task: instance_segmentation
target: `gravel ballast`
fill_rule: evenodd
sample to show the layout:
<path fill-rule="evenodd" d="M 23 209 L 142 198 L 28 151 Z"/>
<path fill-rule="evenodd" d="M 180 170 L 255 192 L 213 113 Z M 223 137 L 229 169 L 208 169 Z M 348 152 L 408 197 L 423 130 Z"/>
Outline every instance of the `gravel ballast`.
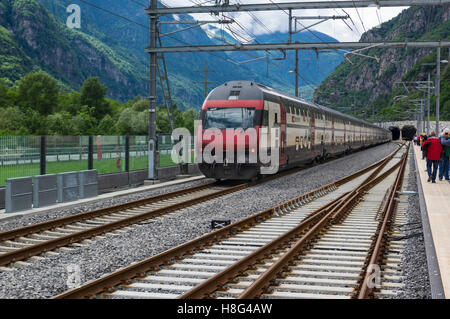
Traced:
<path fill-rule="evenodd" d="M 388 143 L 360 152 L 265 183 L 164 216 L 143 223 L 105 236 L 105 238 L 96 238 L 82 247 L 75 247 L 70 251 L 62 251 L 56 256 L 49 256 L 42 260 L 30 261 L 31 265 L 9 271 L 0 271 L 0 298 L 47 298 L 68 290 L 67 282 L 70 274 L 67 267 L 74 264 L 81 269 L 81 283 L 91 280 L 159 253 L 210 232 L 211 219 L 229 219 L 234 222 L 314 189 L 351 174 L 378 161 L 396 149 L 396 144 Z M 86 207 L 78 207 L 64 213 L 72 214 L 90 209 Z M 403 298 L 417 298 L 417 294 L 410 295 L 408 287 Z M 405 260 L 405 267 L 409 263 Z M 179 187 L 188 187 L 184 184 Z M 409 189 L 414 190 L 412 185 Z"/>
<path fill-rule="evenodd" d="M 59 218 L 65 217 L 85 212 L 121 204 L 145 198 L 189 188 L 216 181 L 213 179 L 205 179 L 159 188 L 132 194 L 86 204 L 81 204 L 75 207 L 65 208 L 58 211 L 53 210 L 46 212 L 34 213 L 27 215 L 18 216 L 13 219 L 0 220 L 0 232 L 5 232 L 9 230 L 36 224 Z"/>
<path fill-rule="evenodd" d="M 403 299 L 431 299 L 431 288 L 429 278 L 425 245 L 423 234 L 422 222 L 418 191 L 417 178 L 414 155 L 410 150 L 408 185 L 404 189 L 415 192 L 415 194 L 408 196 L 408 207 L 407 211 L 408 223 L 401 229 L 405 231 L 406 245 L 402 259 L 402 269 L 404 278 L 403 280 L 404 286 L 399 290 L 396 298 Z M 411 148 L 415 146 L 411 145 Z"/>

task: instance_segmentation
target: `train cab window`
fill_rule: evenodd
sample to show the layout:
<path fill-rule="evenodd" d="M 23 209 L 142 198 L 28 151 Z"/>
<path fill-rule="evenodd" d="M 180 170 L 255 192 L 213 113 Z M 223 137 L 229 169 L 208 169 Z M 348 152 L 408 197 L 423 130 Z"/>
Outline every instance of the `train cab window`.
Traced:
<path fill-rule="evenodd" d="M 212 128 L 222 129 L 231 128 L 240 128 L 247 129 L 254 126 L 255 108 L 230 108 L 209 108 L 206 113 L 205 120 L 204 129 Z"/>

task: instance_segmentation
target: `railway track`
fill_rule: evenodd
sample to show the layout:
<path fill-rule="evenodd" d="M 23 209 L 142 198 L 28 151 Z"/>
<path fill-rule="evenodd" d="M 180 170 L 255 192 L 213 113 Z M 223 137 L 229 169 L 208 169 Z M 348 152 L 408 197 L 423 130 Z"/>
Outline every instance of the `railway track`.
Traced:
<path fill-rule="evenodd" d="M 379 244 L 371 248 L 377 233 L 385 235 L 389 227 L 395 202 L 395 196 L 402 178 L 396 178 L 397 184 L 387 193 L 394 172 L 404 172 L 407 150 L 406 146 L 401 146 L 398 150 L 383 160 L 357 173 L 286 202 L 140 262 L 61 294 L 55 298 L 189 298 L 222 297 L 267 298 L 281 296 L 278 292 L 284 289 L 293 297 L 312 297 L 314 293 L 316 297 L 338 296 L 353 297 L 366 276 L 370 278 L 370 273 L 365 267 L 372 256 L 378 260 L 384 256 L 386 244 L 382 237 Z M 290 267 L 299 267 L 292 270 L 298 275 L 307 272 L 306 279 L 288 281 L 276 289 L 270 286 L 277 281 L 277 277 L 291 271 Z M 338 287 L 332 292 L 326 290 L 334 282 Z M 376 219 L 385 216 L 389 220 L 384 224 Z M 365 297 L 374 294 L 371 290 L 363 293 Z M 313 249 L 312 255 L 306 257 L 305 252 Z M 391 244 L 391 250 L 403 243 Z M 341 272 L 333 271 L 334 267 L 340 267 Z M 359 205 L 370 204 L 371 209 Z M 385 213 L 387 209 L 393 210 L 390 214 Z M 301 260 L 290 260 L 299 256 Z M 257 292 L 252 292 L 255 286 Z"/>
<path fill-rule="evenodd" d="M 82 241 L 135 224 L 190 206 L 240 190 L 250 186 L 249 182 L 234 186 L 222 186 L 218 183 L 210 183 L 191 188 L 126 203 L 53 220 L 5 232 L 0 233 L 0 269 L 7 270 L 6 265 L 20 265 L 25 263 L 21 260 L 30 258 L 30 260 L 44 258 L 36 255 L 50 252 L 58 248 L 68 250 L 72 246 L 82 245 Z"/>
<path fill-rule="evenodd" d="M 296 172 L 304 168 L 295 168 L 257 181 L 241 183 L 237 185 L 229 186 L 225 183 L 215 182 L 130 202 L 53 220 L 0 233 L 0 270 L 9 271 L 18 266 L 28 266 L 30 261 L 42 259 L 44 254 L 59 254 L 54 250 L 70 250 L 75 246 L 83 247 L 83 242 L 95 238 L 101 238 L 102 235 L 115 232 L 127 227 L 201 203 L 259 184 Z"/>

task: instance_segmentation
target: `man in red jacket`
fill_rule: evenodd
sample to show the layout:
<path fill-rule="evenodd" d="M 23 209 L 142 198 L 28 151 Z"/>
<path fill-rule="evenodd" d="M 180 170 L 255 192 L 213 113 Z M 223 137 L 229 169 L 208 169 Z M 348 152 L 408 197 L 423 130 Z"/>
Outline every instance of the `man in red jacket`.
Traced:
<path fill-rule="evenodd" d="M 436 183 L 436 178 L 438 166 L 441 157 L 442 147 L 441 142 L 440 144 L 440 139 L 436 137 L 436 132 L 432 131 L 429 138 L 422 144 L 422 148 L 426 151 L 427 157 L 427 168 L 429 179 L 428 177 L 428 182 L 432 181 L 432 183 Z"/>

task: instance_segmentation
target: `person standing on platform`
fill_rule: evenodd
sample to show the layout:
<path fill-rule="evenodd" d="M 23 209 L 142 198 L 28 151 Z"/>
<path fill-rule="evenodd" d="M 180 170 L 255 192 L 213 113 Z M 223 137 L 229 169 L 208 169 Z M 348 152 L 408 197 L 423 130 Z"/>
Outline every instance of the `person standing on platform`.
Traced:
<path fill-rule="evenodd" d="M 439 165 L 439 180 L 442 180 L 445 176 L 445 180 L 450 181 L 449 174 L 450 149 L 450 142 L 449 129 L 445 128 L 442 135 L 440 139 L 441 140 L 441 144 L 443 148 Z"/>
<path fill-rule="evenodd" d="M 420 139 L 420 143 L 422 152 L 422 159 L 425 159 L 426 157 L 426 150 L 424 150 L 423 145 L 427 139 L 427 135 L 424 133 L 422 133 L 422 135 Z"/>
<path fill-rule="evenodd" d="M 436 137 L 436 132 L 432 131 L 429 138 L 422 144 L 422 149 L 426 152 L 427 160 L 427 170 L 429 178 L 428 177 L 428 182 L 436 183 L 436 178 L 439 162 L 441 158 L 442 147 L 440 139 Z"/>

